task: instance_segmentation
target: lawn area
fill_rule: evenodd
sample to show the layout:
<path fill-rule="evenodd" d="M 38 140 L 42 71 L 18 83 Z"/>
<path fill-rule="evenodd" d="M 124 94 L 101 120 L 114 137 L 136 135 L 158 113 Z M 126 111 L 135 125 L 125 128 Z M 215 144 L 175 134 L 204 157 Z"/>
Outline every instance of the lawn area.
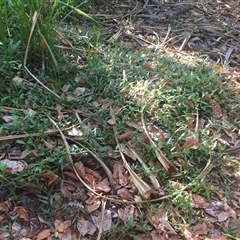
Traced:
<path fill-rule="evenodd" d="M 113 1 L 75 0 L 61 1 L 31 0 L 26 3 L 19 1 L 0 2 L 0 16 L 3 23 L 0 27 L 0 58 L 2 63 L 0 69 L 0 122 L 0 239 L 39 240 L 84 240 L 88 239 L 131 240 L 213 240 L 240 239 L 240 80 L 240 59 L 240 14 L 239 1 L 183 1 L 133 0 Z"/>

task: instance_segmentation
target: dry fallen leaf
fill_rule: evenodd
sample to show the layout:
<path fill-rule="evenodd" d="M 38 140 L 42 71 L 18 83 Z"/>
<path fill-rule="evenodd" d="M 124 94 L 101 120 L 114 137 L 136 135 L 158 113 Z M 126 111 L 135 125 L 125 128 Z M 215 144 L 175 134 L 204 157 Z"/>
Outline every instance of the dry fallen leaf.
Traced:
<path fill-rule="evenodd" d="M 96 232 L 97 229 L 96 228 L 92 223 L 86 220 L 82 217 L 79 217 L 78 221 L 77 222 L 77 228 L 79 232 L 82 236 L 86 236 L 87 234 L 92 235 Z"/>
<path fill-rule="evenodd" d="M 195 226 L 191 227 L 191 229 L 195 236 L 198 235 L 207 235 L 207 234 L 210 230 L 207 225 L 206 223 L 199 223 Z"/>
<path fill-rule="evenodd" d="M 127 147 L 123 144 L 119 144 L 121 148 L 122 153 L 123 153 L 130 158 L 135 161 L 136 161 L 137 158 L 136 157 L 134 153 Z"/>
<path fill-rule="evenodd" d="M 15 239 L 18 239 L 19 237 L 26 236 L 29 234 L 30 230 L 25 224 L 22 224 L 18 222 L 14 221 L 11 227 L 11 237 Z"/>
<path fill-rule="evenodd" d="M 77 87 L 74 91 L 74 93 L 75 97 L 79 97 L 79 96 L 83 95 L 83 94 L 86 90 L 87 89 L 83 87 L 81 88 L 82 87 Z"/>
<path fill-rule="evenodd" d="M 17 85 L 22 84 L 23 84 L 26 80 L 20 77 L 16 76 L 11 80 Z"/>
<path fill-rule="evenodd" d="M 214 217 L 217 217 L 218 219 L 218 221 L 225 221 L 227 218 L 232 217 L 234 219 L 238 218 L 236 213 L 228 204 L 226 198 L 222 198 L 224 199 L 221 201 L 212 201 L 209 206 L 205 210 L 205 212 Z"/>
<path fill-rule="evenodd" d="M 122 186 L 124 186 L 128 185 L 128 176 L 127 171 L 122 164 L 119 164 L 117 163 L 113 165 L 113 177 L 116 182 L 117 183 Z"/>
<path fill-rule="evenodd" d="M 87 167 L 85 167 L 85 170 L 86 174 L 90 174 L 94 177 L 96 182 L 98 182 L 102 180 L 102 179 L 101 175 L 97 172 Z"/>
<path fill-rule="evenodd" d="M 25 113 L 26 117 L 31 118 L 35 116 L 37 112 L 29 108 L 25 111 Z"/>
<path fill-rule="evenodd" d="M 154 70 L 153 66 L 149 63 L 145 63 L 143 67 L 144 70 L 153 71 L 154 71 Z"/>
<path fill-rule="evenodd" d="M 147 218 L 152 225 L 158 230 L 162 232 L 166 239 L 172 239 L 170 238 L 174 235 L 177 236 L 177 234 L 168 221 L 168 219 L 165 213 L 165 210 L 163 209 L 156 209 L 152 208 L 148 210 L 147 214 Z"/>
<path fill-rule="evenodd" d="M 9 210 L 8 206 L 3 203 L 0 203 L 0 213 L 1 211 L 4 212 L 8 212 Z"/>
<path fill-rule="evenodd" d="M 6 239 L 10 239 L 8 238 L 10 234 L 9 233 L 8 231 L 1 231 L 0 234 L 0 239 L 6 240 L 4 239 L 8 240 Z"/>
<path fill-rule="evenodd" d="M 209 203 L 206 203 L 206 202 L 201 196 L 196 194 L 192 194 L 190 201 L 192 207 L 195 208 L 200 209 L 205 208 L 209 206 Z"/>
<path fill-rule="evenodd" d="M 44 181 L 47 186 L 49 186 L 56 181 L 58 181 L 58 183 L 61 179 L 57 174 L 53 173 L 43 173 L 41 176 L 41 180 Z"/>
<path fill-rule="evenodd" d="M 223 222 L 227 220 L 230 216 L 231 215 L 227 212 L 223 211 L 221 212 L 217 215 L 217 217 L 219 222 Z"/>
<path fill-rule="evenodd" d="M 223 114 L 222 109 L 220 105 L 217 101 L 213 100 L 210 100 L 210 105 L 211 103 L 214 118 L 219 119 L 223 116 Z"/>
<path fill-rule="evenodd" d="M 91 213 L 98 209 L 101 205 L 101 201 L 99 200 L 95 200 L 91 205 L 87 205 L 87 209 L 88 213 Z"/>
<path fill-rule="evenodd" d="M 190 138 L 186 140 L 185 143 L 177 150 L 181 151 L 187 148 L 193 149 L 197 149 L 198 147 L 198 140 L 194 138 Z"/>
<path fill-rule="evenodd" d="M 93 175 L 89 174 L 85 174 L 84 179 L 90 187 L 91 189 L 95 189 L 96 180 Z"/>
<path fill-rule="evenodd" d="M 79 137 L 83 136 L 83 132 L 78 129 L 75 127 L 74 127 L 67 131 L 68 135 L 71 136 Z"/>
<path fill-rule="evenodd" d="M 109 119 L 107 122 L 109 123 L 107 124 L 114 125 L 115 125 L 115 121 L 113 119 Z"/>
<path fill-rule="evenodd" d="M 106 193 L 111 191 L 111 187 L 110 189 L 109 184 L 108 178 L 106 178 L 100 182 L 96 183 L 95 188 L 96 192 L 97 191 L 105 192 Z"/>
<path fill-rule="evenodd" d="M 63 222 L 59 220 L 55 220 L 54 224 L 55 228 L 55 229 L 57 232 L 61 232 L 61 234 L 64 230 L 64 226 Z"/>
<path fill-rule="evenodd" d="M 2 119 L 7 123 L 12 123 L 14 120 L 14 116 L 3 116 Z"/>
<path fill-rule="evenodd" d="M 12 173 L 17 172 L 21 172 L 29 165 L 23 160 L 19 160 L 17 161 L 5 159 L 3 160 L 1 160 L 0 163 L 4 164 Z"/>
<path fill-rule="evenodd" d="M 133 122 L 127 121 L 126 122 L 127 126 L 132 127 L 130 128 L 138 129 L 139 127 L 139 125 Z"/>
<path fill-rule="evenodd" d="M 85 169 L 85 168 L 82 162 L 80 161 L 75 163 L 74 162 L 74 166 L 76 170 L 80 177 L 83 177 L 81 178 L 85 177 L 85 172 L 86 174 Z"/>
<path fill-rule="evenodd" d="M 213 100 L 210 100 L 210 102 L 212 109 L 214 118 L 219 119 L 223 116 L 223 114 L 222 109 L 220 105 L 217 101 Z"/>
<path fill-rule="evenodd" d="M 192 236 L 192 232 L 191 232 L 189 227 L 184 226 L 180 226 L 182 232 L 185 240 L 192 240 L 193 239 Z"/>
<path fill-rule="evenodd" d="M 229 206 L 226 198 L 224 198 L 222 202 L 223 202 L 223 210 L 227 212 L 228 212 L 229 216 L 230 216 L 234 219 L 238 218 L 237 217 L 237 213 L 233 210 L 233 208 Z"/>
<path fill-rule="evenodd" d="M 152 124 L 148 124 L 150 125 L 146 125 L 148 126 L 146 127 L 149 135 L 152 139 L 153 140 L 159 142 L 163 141 L 165 140 L 165 136 L 163 131 Z"/>
<path fill-rule="evenodd" d="M 79 180 L 77 176 L 74 174 L 76 173 L 65 171 L 62 173 L 67 177 L 73 180 L 77 180 L 78 181 Z"/>
<path fill-rule="evenodd" d="M 95 213 L 91 215 L 91 217 L 95 225 L 99 230 L 102 224 L 102 226 L 103 230 L 106 231 L 110 229 L 111 229 L 112 223 L 112 215 L 110 210 L 106 210 L 104 211 L 103 220 L 102 217 L 102 213 L 99 211 L 93 212 Z"/>
<path fill-rule="evenodd" d="M 237 183 L 240 188 L 240 171 L 236 171 L 238 172 L 235 172 L 234 177 L 237 182 Z"/>
<path fill-rule="evenodd" d="M 185 187 L 186 186 L 178 182 L 172 181 L 170 181 L 170 183 L 173 188 L 180 189 L 184 189 Z"/>
<path fill-rule="evenodd" d="M 132 137 L 137 133 L 133 131 L 129 132 L 127 132 L 120 135 L 119 136 L 120 139 L 132 139 Z"/>
<path fill-rule="evenodd" d="M 68 91 L 70 89 L 71 85 L 70 84 L 66 84 L 62 87 L 61 91 L 62 89 L 62 93 L 63 91 L 64 93 Z"/>
<path fill-rule="evenodd" d="M 90 205 L 94 203 L 98 198 L 99 200 L 99 196 L 92 194 L 94 195 L 92 195 L 84 202 L 89 205 Z"/>
<path fill-rule="evenodd" d="M 62 185 L 61 192 L 65 198 L 72 199 L 72 195 L 71 191 L 69 191 L 67 186 L 64 185 L 63 187 Z"/>
<path fill-rule="evenodd" d="M 50 236 L 51 232 L 51 230 L 49 229 L 45 229 L 43 230 L 39 233 L 37 235 L 35 238 L 37 240 L 41 240 L 45 239 Z"/>
<path fill-rule="evenodd" d="M 118 190 L 117 189 L 117 194 L 122 198 L 128 200 L 132 200 L 133 198 L 133 197 L 130 193 L 126 188 L 122 188 Z"/>
<path fill-rule="evenodd" d="M 20 215 L 18 216 L 26 221 L 28 221 L 28 214 L 26 210 L 22 207 L 21 206 L 17 206 L 9 213 L 12 215 Z"/>
<path fill-rule="evenodd" d="M 121 220 L 125 223 L 130 220 L 133 221 L 138 215 L 137 211 L 135 207 L 136 206 L 130 205 L 126 205 L 128 206 L 123 206 L 123 207 L 118 209 L 118 215 Z"/>
<path fill-rule="evenodd" d="M 65 230 L 64 231 L 62 235 L 61 240 L 73 240 L 72 232 L 70 228 L 68 228 Z"/>

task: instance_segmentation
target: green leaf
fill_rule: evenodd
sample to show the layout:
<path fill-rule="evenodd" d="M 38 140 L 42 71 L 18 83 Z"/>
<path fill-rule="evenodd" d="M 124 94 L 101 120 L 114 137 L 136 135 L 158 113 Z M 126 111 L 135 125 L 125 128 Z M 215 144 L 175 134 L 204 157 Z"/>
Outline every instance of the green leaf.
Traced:
<path fill-rule="evenodd" d="M 16 140 L 16 143 L 23 145 L 27 144 L 22 140 Z"/>
<path fill-rule="evenodd" d="M 86 13 L 80 10 L 79 9 L 72 6 L 68 4 L 61 1 L 58 1 L 58 3 L 59 3 L 66 6 L 70 8 L 79 14 L 88 19 L 96 23 L 97 25 L 98 23 L 96 20 Z"/>

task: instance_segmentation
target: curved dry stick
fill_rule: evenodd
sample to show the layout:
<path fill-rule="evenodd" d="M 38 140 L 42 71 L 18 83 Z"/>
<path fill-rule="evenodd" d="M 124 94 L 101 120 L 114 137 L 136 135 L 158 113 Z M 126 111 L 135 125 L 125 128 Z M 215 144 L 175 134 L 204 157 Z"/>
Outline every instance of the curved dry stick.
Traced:
<path fill-rule="evenodd" d="M 59 96 L 50 89 L 39 80 L 38 81 L 37 77 L 34 76 L 29 69 L 25 66 L 24 67 L 29 74 L 44 88 L 48 91 L 52 93 L 52 94 L 58 98 L 62 98 Z"/>
<path fill-rule="evenodd" d="M 155 199 L 139 201 L 130 201 L 118 199 L 113 198 L 104 196 L 98 193 L 86 184 L 84 180 L 81 178 L 76 169 L 73 163 L 73 160 L 69 149 L 70 149 L 69 145 L 62 131 L 58 126 L 54 120 L 52 119 L 46 114 L 46 115 L 49 119 L 52 122 L 59 132 L 63 140 L 65 147 L 66 147 L 68 156 L 71 164 L 75 173 L 79 180 L 87 189 L 100 198 L 113 202 L 125 204 L 141 204 L 153 202 L 157 202 L 168 198 L 170 196 L 165 196 Z"/>

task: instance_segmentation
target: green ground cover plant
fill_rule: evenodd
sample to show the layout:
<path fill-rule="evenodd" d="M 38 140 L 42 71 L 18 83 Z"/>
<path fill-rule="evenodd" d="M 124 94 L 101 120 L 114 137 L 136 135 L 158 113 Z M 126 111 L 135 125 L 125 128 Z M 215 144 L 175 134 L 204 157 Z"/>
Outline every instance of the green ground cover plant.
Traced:
<path fill-rule="evenodd" d="M 237 138 L 240 112 L 237 93 L 233 92 L 231 83 L 220 75 L 221 67 L 193 54 L 188 56 L 175 55 L 165 46 L 153 48 L 158 45 L 156 41 L 141 44 L 135 49 L 135 37 L 106 42 L 102 34 L 103 28 L 91 13 L 96 12 L 93 1 L 80 2 L 44 1 L 37 0 L 26 3 L 9 1 L 0 3 L 0 16 L 4 23 L 0 28 L 1 85 L 0 96 L 1 102 L 0 151 L 2 155 L 0 165 L 0 217 L 0 232 L 2 239 L 20 239 L 24 237 L 42 239 L 55 235 L 59 239 L 64 239 L 64 233 L 73 239 L 127 239 L 156 239 L 154 235 L 174 239 L 186 239 L 186 231 L 192 232 L 192 239 L 198 239 L 194 227 L 205 225 L 204 212 L 208 207 L 213 207 L 214 200 L 228 208 L 230 218 L 236 220 L 231 204 L 236 205 L 237 182 L 232 178 L 239 168 L 238 159 L 230 157 L 225 151 L 225 147 L 231 147 Z M 217 228 L 221 233 L 219 237 L 228 237 L 234 239 L 237 234 L 233 227 L 229 228 L 220 221 L 210 229 Z M 227 204 L 222 196 L 235 199 Z M 75 22 L 78 15 L 82 17 L 80 26 Z M 27 221 L 32 223 L 33 229 L 24 226 Z M 39 13 L 35 25 L 33 15 Z M 20 225 L 26 232 L 17 230 Z M 211 234 L 202 230 L 201 235 Z M 219 219 L 222 215 L 211 216 Z"/>

